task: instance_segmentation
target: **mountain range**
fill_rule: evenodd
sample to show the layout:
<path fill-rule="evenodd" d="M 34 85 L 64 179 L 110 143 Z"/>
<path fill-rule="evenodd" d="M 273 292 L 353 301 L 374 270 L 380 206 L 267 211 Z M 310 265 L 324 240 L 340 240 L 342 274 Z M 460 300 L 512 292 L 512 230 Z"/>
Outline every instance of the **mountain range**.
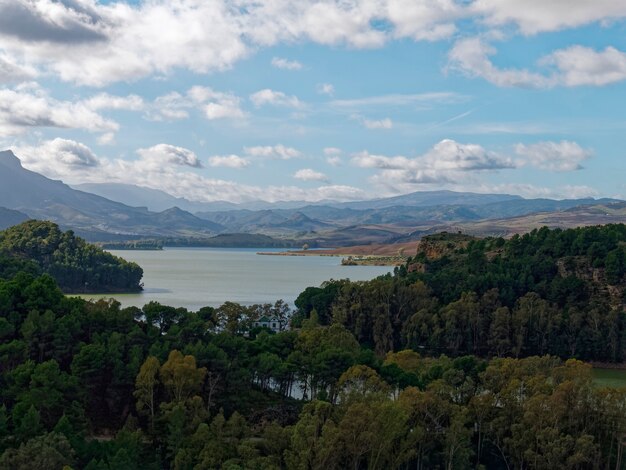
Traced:
<path fill-rule="evenodd" d="M 178 236 L 186 234 L 203 235 L 207 236 L 223 230 L 221 226 L 175 207 L 159 212 L 152 212 L 143 207 L 134 207 L 93 194 L 73 189 L 60 181 L 52 180 L 40 174 L 23 168 L 19 159 L 10 151 L 2 151 L 0 155 L 0 206 L 20 212 L 33 219 L 51 220 L 65 228 L 70 228 L 89 239 L 124 239 L 140 236 Z"/>
<path fill-rule="evenodd" d="M 440 191 L 423 191 L 392 197 L 360 201 L 342 202 L 329 200 L 312 203 L 293 201 L 272 203 L 264 201 L 255 201 L 239 204 L 224 201 L 199 202 L 173 196 L 161 190 L 119 183 L 68 185 L 23 168 L 19 159 L 10 151 L 0 152 L 0 229 L 30 218 L 51 220 L 90 240 L 109 241 L 143 238 L 188 238 L 201 239 L 227 233 L 257 234 L 281 239 L 300 240 L 314 246 L 341 246 L 370 243 L 405 242 L 435 231 L 458 230 L 481 235 L 508 235 L 543 225 L 567 226 L 597 223 L 626 222 L 626 203 L 613 199 L 525 199 L 517 195 Z"/>

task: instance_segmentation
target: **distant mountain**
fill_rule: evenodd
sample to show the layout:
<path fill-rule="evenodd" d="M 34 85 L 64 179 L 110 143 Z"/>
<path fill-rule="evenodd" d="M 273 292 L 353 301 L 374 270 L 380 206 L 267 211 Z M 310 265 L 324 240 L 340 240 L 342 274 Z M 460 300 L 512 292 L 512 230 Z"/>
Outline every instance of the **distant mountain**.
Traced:
<path fill-rule="evenodd" d="M 14 210 L 8 209 L 4 207 L 0 207 L 0 230 L 3 230 L 12 226 L 16 225 L 29 219 L 29 216 L 21 212 Z"/>
<path fill-rule="evenodd" d="M 19 211 L 34 219 L 50 220 L 66 228 L 71 228 L 89 239 L 106 239 L 112 236 L 136 237 L 141 236 L 180 236 L 191 232 L 195 235 L 208 235 L 224 230 L 220 225 L 201 219 L 179 209 L 158 213 L 150 212 L 146 208 L 132 207 L 92 194 L 73 189 L 60 181 L 52 180 L 32 171 L 23 168 L 18 158 L 10 151 L 2 151 L 0 155 L 0 204 L 7 208 Z"/>
<path fill-rule="evenodd" d="M 222 234 L 255 234 L 324 246 L 335 246 L 412 240 L 437 230 L 469 230 L 482 234 L 517 233 L 518 227 L 531 228 L 541 221 L 549 224 L 551 220 L 567 220 L 567 225 L 576 222 L 570 210 L 582 217 L 580 224 L 584 225 L 589 220 L 601 220 L 603 224 L 621 220 L 617 213 L 600 216 L 590 213 L 588 207 L 603 207 L 619 201 L 608 199 L 573 199 L 569 200 L 527 199 L 512 195 L 445 191 L 423 191 L 394 197 L 352 202 L 322 201 L 313 204 L 299 201 L 271 203 L 260 201 L 238 204 L 225 202 L 203 203 L 177 198 L 159 190 L 124 184 L 91 184 L 77 186 L 101 195 L 78 190 L 23 168 L 15 155 L 10 152 L 0 152 L 0 205 L 21 212 L 23 217 L 51 220 L 89 240 L 106 241 L 122 241 L 142 238 L 197 239 Z M 229 239 L 243 241 L 242 236 Z"/>
<path fill-rule="evenodd" d="M 214 211 L 221 211 L 239 209 L 239 205 L 225 201 L 207 202 L 207 203 L 187 200 L 189 199 L 175 197 L 164 191 L 140 186 L 118 183 L 86 183 L 71 186 L 78 190 L 91 193 L 102 197 L 134 207 L 146 207 L 148 210 L 158 212 L 175 207 L 191 212 Z"/>
<path fill-rule="evenodd" d="M 347 208 L 364 210 L 367 209 L 379 209 L 397 206 L 425 207 L 430 206 L 453 205 L 470 206 L 509 201 L 520 200 L 524 199 L 519 196 L 504 194 L 485 194 L 443 190 L 439 191 L 423 191 L 392 197 L 362 201 L 333 204 L 334 207 L 341 208 Z"/>

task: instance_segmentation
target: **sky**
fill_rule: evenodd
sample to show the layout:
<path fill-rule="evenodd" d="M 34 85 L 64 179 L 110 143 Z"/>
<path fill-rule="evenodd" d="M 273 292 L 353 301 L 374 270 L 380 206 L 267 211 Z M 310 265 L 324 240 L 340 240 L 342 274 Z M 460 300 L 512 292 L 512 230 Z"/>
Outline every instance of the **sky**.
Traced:
<path fill-rule="evenodd" d="M 626 2 L 615 0 L 229 0 L 148 0 L 140 1 L 48 0 L 0 0 L 0 149 L 11 148 L 27 168 L 70 184 L 116 182 L 151 187 L 196 201 L 285 201 L 356 200 L 439 189 L 516 194 L 532 198 L 626 197 L 626 107 Z"/>

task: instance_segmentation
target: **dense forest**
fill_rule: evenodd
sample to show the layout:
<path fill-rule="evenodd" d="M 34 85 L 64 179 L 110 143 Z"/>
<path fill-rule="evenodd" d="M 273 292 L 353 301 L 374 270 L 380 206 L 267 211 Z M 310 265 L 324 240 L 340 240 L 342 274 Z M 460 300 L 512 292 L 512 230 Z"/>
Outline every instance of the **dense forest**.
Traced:
<path fill-rule="evenodd" d="M 65 296 L 49 274 L 6 269 L 0 280 L 0 468 L 23 469 L 283 469 L 463 469 L 478 468 L 581 469 L 626 468 L 622 445 L 626 429 L 626 389 L 600 389 L 593 385 L 590 366 L 572 357 L 594 354 L 619 361 L 623 354 L 623 251 L 624 226 L 567 232 L 541 230 L 509 241 L 495 239 L 477 240 L 442 235 L 425 241 L 421 252 L 393 275 L 366 282 L 332 281 L 303 292 L 294 313 L 282 302 L 246 307 L 228 301 L 218 308 L 205 307 L 195 312 L 156 303 L 123 309 L 116 300 L 91 302 Z M 261 316 L 291 318 L 296 328 L 275 334 L 253 324 Z M 568 329 L 578 328 L 581 351 L 552 350 Z M 618 317 L 618 342 L 612 357 L 611 328 L 602 326 L 612 314 Z M 547 339 L 540 337 L 547 313 L 555 326 Z M 508 291 L 505 279 L 516 280 L 526 268 L 531 270 Z M 548 243 L 571 240 L 548 253 Z M 573 310 L 580 312 L 580 323 L 570 324 Z M 500 325 L 499 317 L 510 318 L 510 329 Z M 595 321 L 605 344 L 593 335 Z"/>
<path fill-rule="evenodd" d="M 53 222 L 30 220 L 0 232 L 0 277 L 6 277 L 20 270 L 35 273 L 51 275 L 63 291 L 68 293 L 91 292 L 124 292 L 141 290 L 141 279 L 144 271 L 135 263 L 131 263 L 112 255 L 74 235 L 72 231 L 63 232 Z"/>
<path fill-rule="evenodd" d="M 624 310 L 626 287 L 626 225 L 609 225 L 566 230 L 542 229 L 506 240 L 499 238 L 476 239 L 458 234 L 440 234 L 425 238 L 420 245 L 418 254 L 396 270 L 395 275 L 364 282 L 330 281 L 321 286 L 307 288 L 295 302 L 303 317 L 316 316 L 322 324 L 339 323 L 352 332 L 360 343 L 371 348 L 378 354 L 410 348 L 431 355 L 447 354 L 453 356 L 469 354 L 485 357 L 523 357 L 546 354 L 592 361 L 623 362 L 626 357 L 626 314 Z"/>

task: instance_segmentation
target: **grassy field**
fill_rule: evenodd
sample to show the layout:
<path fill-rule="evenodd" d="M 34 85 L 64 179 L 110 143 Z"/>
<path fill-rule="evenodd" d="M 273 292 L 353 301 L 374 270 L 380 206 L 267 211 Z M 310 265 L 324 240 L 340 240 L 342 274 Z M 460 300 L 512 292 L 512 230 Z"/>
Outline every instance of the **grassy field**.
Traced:
<path fill-rule="evenodd" d="M 626 387 L 626 370 L 616 369 L 608 369 L 594 368 L 593 371 L 594 383 L 599 387 Z"/>

